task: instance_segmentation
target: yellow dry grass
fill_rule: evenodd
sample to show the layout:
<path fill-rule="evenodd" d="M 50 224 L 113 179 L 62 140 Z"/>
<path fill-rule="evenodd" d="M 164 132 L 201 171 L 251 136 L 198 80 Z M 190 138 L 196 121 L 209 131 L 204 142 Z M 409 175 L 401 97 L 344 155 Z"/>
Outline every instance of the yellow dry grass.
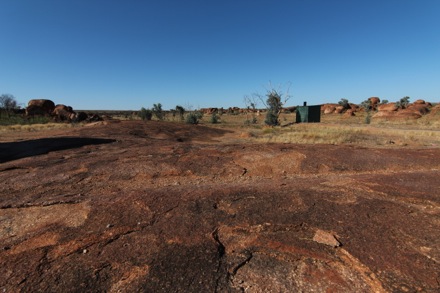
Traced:
<path fill-rule="evenodd" d="M 221 116 L 221 123 L 216 125 L 216 127 L 239 129 L 243 132 L 241 136 L 252 142 L 265 143 L 287 143 L 310 144 L 346 144 L 363 146 L 382 147 L 402 146 L 427 147 L 440 147 L 440 116 L 438 117 L 427 115 L 419 119 L 397 120 L 371 119 L 370 125 L 365 123 L 367 113 L 356 113 L 356 116 L 346 116 L 339 114 L 321 115 L 321 123 L 302 123 L 298 124 L 294 123 L 295 119 L 295 114 L 282 114 L 280 117 L 282 127 L 268 127 L 264 125 L 264 116 L 257 117 L 259 123 L 245 125 L 245 121 L 251 119 L 251 116 L 241 115 L 225 115 Z M 208 117 L 204 117 L 202 123 L 210 126 Z"/>
<path fill-rule="evenodd" d="M 61 123 L 46 123 L 44 124 L 20 124 L 4 126 L 0 126 L 0 133 L 11 132 L 31 132 L 48 130 L 57 129 L 71 128 L 75 126 L 73 124 Z"/>
<path fill-rule="evenodd" d="M 291 143 L 310 144 L 348 144 L 366 146 L 419 146 L 440 147 L 440 130 L 406 129 L 377 127 L 369 125 L 341 125 L 319 124 L 297 124 L 283 128 L 268 128 L 252 135 L 256 141 L 263 142 Z"/>

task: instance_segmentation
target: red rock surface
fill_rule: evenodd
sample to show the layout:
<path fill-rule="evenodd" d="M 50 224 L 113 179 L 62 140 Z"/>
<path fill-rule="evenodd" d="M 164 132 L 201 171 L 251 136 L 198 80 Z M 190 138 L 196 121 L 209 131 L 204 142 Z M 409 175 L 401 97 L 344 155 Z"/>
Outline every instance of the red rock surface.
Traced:
<path fill-rule="evenodd" d="M 389 103 L 387 104 L 382 104 L 378 105 L 377 110 L 380 111 L 397 111 L 398 107 L 397 108 L 396 103 Z"/>
<path fill-rule="evenodd" d="M 232 131 L 172 123 L 131 121 L 43 133 L 31 133 L 23 137 L 3 137 L 1 142 L 0 187 L 0 290 L 7 292 L 134 292 L 334 292 L 438 292 L 440 285 L 440 169 L 440 149 L 381 149 L 327 145 L 251 144 Z"/>

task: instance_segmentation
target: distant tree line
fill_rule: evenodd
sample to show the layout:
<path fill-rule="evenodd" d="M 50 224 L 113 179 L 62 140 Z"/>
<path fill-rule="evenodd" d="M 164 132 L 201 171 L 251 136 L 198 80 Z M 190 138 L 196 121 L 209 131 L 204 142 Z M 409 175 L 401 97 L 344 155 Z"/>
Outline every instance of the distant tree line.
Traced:
<path fill-rule="evenodd" d="M 199 111 L 194 111 L 188 112 L 182 105 L 177 105 L 175 108 L 169 111 L 174 117 L 178 116 L 180 120 L 188 124 L 198 124 L 202 118 L 204 114 Z M 153 107 L 149 109 L 142 107 L 138 113 L 138 117 L 145 121 L 150 121 L 153 117 L 161 121 L 165 119 L 166 114 L 162 107 L 161 103 L 156 103 L 158 104 L 153 104 Z M 217 116 L 214 112 L 210 121 L 212 123 L 218 123 L 219 121 Z"/>
<path fill-rule="evenodd" d="M 6 113 L 8 116 L 9 117 L 11 113 L 15 110 L 19 108 L 18 104 L 14 96 L 10 94 L 2 94 L 0 97 L 0 116 L 1 118 L 2 113 Z"/>
<path fill-rule="evenodd" d="M 13 95 L 9 94 L 2 94 L 0 97 L 0 118 L 5 118 L 9 120 L 11 118 L 11 114 L 15 114 L 17 112 L 20 107 L 17 102 L 17 101 Z"/>

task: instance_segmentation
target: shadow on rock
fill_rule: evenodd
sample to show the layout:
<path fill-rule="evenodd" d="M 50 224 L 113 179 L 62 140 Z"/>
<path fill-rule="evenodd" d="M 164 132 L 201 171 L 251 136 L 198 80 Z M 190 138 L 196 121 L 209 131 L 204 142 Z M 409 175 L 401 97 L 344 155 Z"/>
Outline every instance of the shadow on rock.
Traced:
<path fill-rule="evenodd" d="M 58 137 L 56 138 L 45 138 L 26 141 L 14 142 L 0 143 L 0 163 L 6 162 L 19 159 L 48 153 L 52 151 L 56 151 L 77 148 L 87 145 L 95 145 L 115 142 L 117 140 L 111 139 L 79 137 Z"/>

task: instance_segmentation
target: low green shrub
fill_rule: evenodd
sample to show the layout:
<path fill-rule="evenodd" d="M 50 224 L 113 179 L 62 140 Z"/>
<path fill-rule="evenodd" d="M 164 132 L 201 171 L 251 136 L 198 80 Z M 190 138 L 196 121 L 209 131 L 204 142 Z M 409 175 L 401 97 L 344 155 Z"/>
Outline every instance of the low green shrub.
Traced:
<path fill-rule="evenodd" d="M 203 116 L 204 115 L 200 112 L 196 111 L 197 112 L 192 112 L 187 114 L 185 120 L 186 123 L 189 124 L 193 124 L 195 125 L 199 123 L 199 121 Z"/>
<path fill-rule="evenodd" d="M 215 124 L 219 123 L 219 119 L 216 113 L 213 113 L 210 119 L 210 123 Z"/>

